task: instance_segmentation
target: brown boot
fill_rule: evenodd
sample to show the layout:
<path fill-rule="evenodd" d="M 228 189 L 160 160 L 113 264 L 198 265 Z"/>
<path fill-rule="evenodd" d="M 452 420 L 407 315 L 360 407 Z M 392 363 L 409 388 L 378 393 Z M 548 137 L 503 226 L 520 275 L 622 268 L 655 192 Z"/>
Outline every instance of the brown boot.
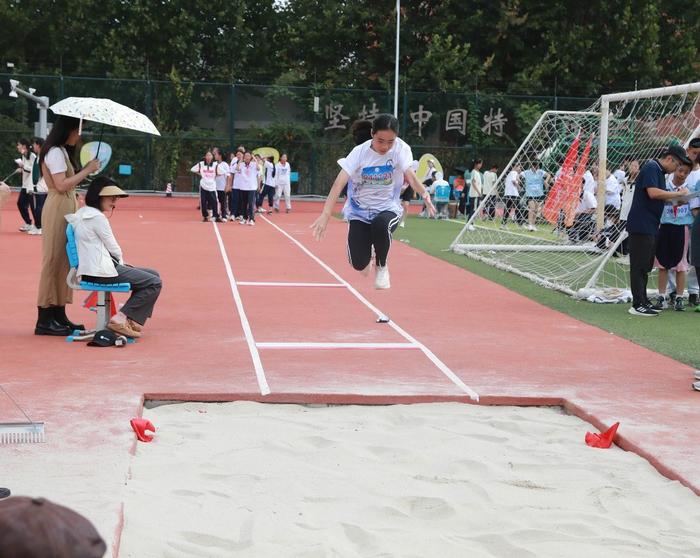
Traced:
<path fill-rule="evenodd" d="M 130 327 L 128 322 L 122 324 L 111 321 L 107 324 L 106 328 L 119 334 L 127 336 L 133 338 L 138 338 L 142 335 L 140 332 L 136 331 Z"/>

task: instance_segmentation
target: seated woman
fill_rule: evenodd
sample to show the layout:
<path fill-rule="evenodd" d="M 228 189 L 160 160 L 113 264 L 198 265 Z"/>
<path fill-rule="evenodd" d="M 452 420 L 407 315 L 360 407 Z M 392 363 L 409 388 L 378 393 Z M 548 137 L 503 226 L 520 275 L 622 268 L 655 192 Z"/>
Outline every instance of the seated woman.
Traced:
<path fill-rule="evenodd" d="M 131 283 L 131 295 L 120 311 L 110 319 L 107 328 L 117 333 L 136 338 L 141 336 L 142 327 L 151 315 L 162 286 L 158 272 L 144 268 L 139 268 L 124 264 L 122 256 L 122 251 L 113 234 L 106 213 L 115 210 L 117 199 L 129 196 L 110 178 L 101 176 L 94 179 L 86 192 L 85 205 L 76 212 L 65 216 L 66 220 L 73 225 L 79 259 L 78 275 L 85 281 L 107 284 L 125 282 Z"/>

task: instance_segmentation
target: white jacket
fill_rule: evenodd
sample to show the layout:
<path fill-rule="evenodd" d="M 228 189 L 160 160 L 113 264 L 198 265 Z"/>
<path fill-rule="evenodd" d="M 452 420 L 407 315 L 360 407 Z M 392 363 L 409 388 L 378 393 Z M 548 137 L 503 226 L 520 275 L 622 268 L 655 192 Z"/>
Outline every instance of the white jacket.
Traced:
<path fill-rule="evenodd" d="M 118 276 L 113 259 L 123 265 L 122 251 L 113 234 L 108 219 L 101 211 L 89 206 L 84 206 L 75 213 L 66 215 L 65 219 L 73 225 L 78 253 L 79 263 L 77 272 L 78 276 L 85 275 L 99 277 L 113 277 Z"/>

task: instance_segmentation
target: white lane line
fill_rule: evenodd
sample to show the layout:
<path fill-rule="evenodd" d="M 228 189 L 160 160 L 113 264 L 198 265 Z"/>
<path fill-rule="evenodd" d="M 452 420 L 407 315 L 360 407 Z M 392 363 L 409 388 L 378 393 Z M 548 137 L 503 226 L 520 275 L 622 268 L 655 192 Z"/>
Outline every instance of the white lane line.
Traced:
<path fill-rule="evenodd" d="M 344 343 L 322 342 L 259 342 L 255 345 L 260 349 L 296 349 L 300 350 L 307 349 L 419 349 L 418 345 L 411 343 L 393 343 L 389 342 L 383 343 L 373 343 L 369 342 L 365 343 Z"/>
<path fill-rule="evenodd" d="M 286 282 L 264 282 L 242 281 L 238 281 L 236 285 L 243 286 L 274 287 L 313 287 L 336 288 L 344 288 L 345 285 L 338 283 L 320 283 Z"/>
<path fill-rule="evenodd" d="M 416 345 L 437 368 L 450 380 L 473 400 L 478 401 L 480 396 L 472 389 L 468 386 L 444 363 L 427 347 L 421 343 L 396 324 L 393 320 L 387 324 L 412 344 Z M 300 242 L 276 224 L 265 217 L 261 216 L 265 221 L 285 236 L 322 267 L 339 282 L 346 286 L 350 292 L 378 316 L 384 316 L 385 314 L 379 310 L 352 286 L 324 262 L 309 250 Z"/>
<path fill-rule="evenodd" d="M 256 346 L 248 320 L 244 310 L 242 302 L 231 267 L 230 262 L 216 223 L 213 224 L 218 243 L 230 284 L 232 293 L 240 318 L 241 323 L 243 330 L 253 362 L 256 375 L 260 391 L 262 395 L 268 395 L 271 391 L 268 384 L 258 350 Z"/>

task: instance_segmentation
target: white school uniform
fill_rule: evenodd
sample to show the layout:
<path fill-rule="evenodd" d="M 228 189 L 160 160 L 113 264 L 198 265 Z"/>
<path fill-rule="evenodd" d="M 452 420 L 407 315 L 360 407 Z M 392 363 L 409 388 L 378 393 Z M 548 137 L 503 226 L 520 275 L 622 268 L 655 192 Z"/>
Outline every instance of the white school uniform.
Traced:
<path fill-rule="evenodd" d="M 200 189 L 207 191 L 216 191 L 216 163 L 213 162 L 211 165 L 207 165 L 203 160 L 191 167 L 191 172 L 199 174 L 201 178 L 200 183 Z"/>
<path fill-rule="evenodd" d="M 278 162 L 275 166 L 275 192 L 273 205 L 278 211 L 281 196 L 284 195 L 286 208 L 287 210 L 291 210 L 291 168 L 289 162 L 284 163 Z"/>
<path fill-rule="evenodd" d="M 520 194 L 518 188 L 519 175 L 517 171 L 511 170 L 508 174 L 505 180 L 505 185 L 504 196 L 509 197 L 519 197 Z"/>
<path fill-rule="evenodd" d="M 218 191 L 224 191 L 226 185 L 227 179 L 230 174 L 230 168 L 228 164 L 224 161 L 217 163 L 216 170 L 216 177 L 215 175 L 216 189 Z"/>
<path fill-rule="evenodd" d="M 258 188 L 258 183 L 259 169 L 257 163 L 252 161 L 248 164 L 242 162 L 238 165 L 236 165 L 236 170 L 238 178 L 238 188 L 243 191 L 256 191 Z"/>
<path fill-rule="evenodd" d="M 344 158 L 337 162 L 349 175 L 347 198 L 343 211 L 346 220 L 359 220 L 369 224 L 381 211 L 391 211 L 400 217 L 403 212 L 400 197 L 401 188 L 403 184 L 405 171 L 411 168 L 413 157 L 410 147 L 398 137 L 389 151 L 382 155 L 371 148 L 372 139 L 357 146 Z"/>
<path fill-rule="evenodd" d="M 264 185 L 274 187 L 275 183 L 273 174 L 274 176 L 275 165 L 269 161 L 264 161 L 264 170 L 265 174 Z"/>
<path fill-rule="evenodd" d="M 611 174 L 607 179 L 605 185 L 605 205 L 614 207 L 615 209 L 619 210 L 621 206 L 621 196 L 622 186 L 617 178 Z"/>

